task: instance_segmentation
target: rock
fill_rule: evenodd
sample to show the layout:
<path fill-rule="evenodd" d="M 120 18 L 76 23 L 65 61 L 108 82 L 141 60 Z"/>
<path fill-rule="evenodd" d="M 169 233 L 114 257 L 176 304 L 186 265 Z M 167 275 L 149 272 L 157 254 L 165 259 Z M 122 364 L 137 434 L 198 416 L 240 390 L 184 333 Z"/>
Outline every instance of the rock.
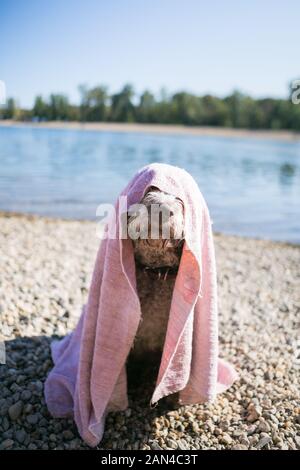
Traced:
<path fill-rule="evenodd" d="M 243 437 L 242 435 L 239 439 L 239 443 L 246 446 L 248 448 L 250 444 L 250 442 L 248 438 L 248 437 L 243 435 Z"/>
<path fill-rule="evenodd" d="M 25 401 L 31 400 L 29 399 L 33 396 L 32 395 L 31 391 L 27 390 L 24 390 L 21 394 L 21 399 Z"/>
<path fill-rule="evenodd" d="M 166 442 L 169 448 L 170 447 L 172 449 L 177 449 L 178 447 L 178 443 L 175 441 L 169 438 L 168 439 L 167 437 Z"/>
<path fill-rule="evenodd" d="M 74 437 L 74 435 L 72 431 L 68 430 L 64 430 L 62 433 L 63 439 L 66 440 L 72 440 Z"/>
<path fill-rule="evenodd" d="M 199 431 L 199 427 L 198 423 L 194 421 L 192 424 L 192 426 L 193 432 L 198 433 Z"/>
<path fill-rule="evenodd" d="M 32 412 L 33 408 L 33 406 L 29 403 L 25 405 L 24 408 L 24 413 L 26 414 L 30 414 Z"/>
<path fill-rule="evenodd" d="M 280 445 L 280 449 L 283 450 L 289 450 L 289 445 L 287 443 L 283 443 Z"/>
<path fill-rule="evenodd" d="M 37 446 L 33 443 L 30 443 L 27 448 L 29 449 L 27 450 L 37 450 Z"/>
<path fill-rule="evenodd" d="M 27 436 L 27 433 L 22 429 L 19 430 L 15 432 L 15 437 L 17 441 L 21 444 L 23 444 Z"/>
<path fill-rule="evenodd" d="M 29 424 L 34 425 L 38 423 L 39 419 L 39 415 L 37 414 L 31 414 L 33 415 L 28 415 L 26 419 Z"/>
<path fill-rule="evenodd" d="M 5 417 L 3 417 L 2 422 L 2 427 L 3 431 L 7 431 L 9 428 L 10 424 L 7 418 Z"/>
<path fill-rule="evenodd" d="M 245 445 L 241 444 L 237 444 L 235 445 L 230 449 L 235 450 L 246 450 L 249 448 Z"/>
<path fill-rule="evenodd" d="M 232 438 L 226 433 L 224 433 L 219 440 L 220 440 L 221 443 L 226 445 L 230 445 L 232 442 Z"/>
<path fill-rule="evenodd" d="M 183 439 L 181 439 L 177 441 L 178 443 L 178 449 L 183 450 L 188 450 L 189 448 L 187 442 Z"/>
<path fill-rule="evenodd" d="M 296 436 L 295 435 L 294 440 L 298 449 L 300 449 L 300 436 Z"/>
<path fill-rule="evenodd" d="M 258 442 L 256 446 L 257 449 L 261 449 L 273 440 L 271 438 L 270 436 L 266 436 L 262 438 L 258 441 Z"/>
<path fill-rule="evenodd" d="M 273 414 L 271 415 L 271 419 L 277 426 L 279 423 L 279 421 L 277 417 Z"/>
<path fill-rule="evenodd" d="M 248 436 L 249 436 L 253 435 L 256 431 L 257 430 L 257 426 L 254 424 L 250 425 L 247 429 L 247 432 Z"/>
<path fill-rule="evenodd" d="M 265 432 L 267 433 L 271 431 L 271 427 L 270 426 L 267 422 L 263 421 L 259 423 L 259 425 L 257 429 L 259 429 L 257 430 L 261 432 Z"/>
<path fill-rule="evenodd" d="M 5 439 L 5 440 L 1 442 L 0 447 L 0 449 L 4 450 L 12 447 L 14 443 L 15 442 L 11 439 Z"/>
<path fill-rule="evenodd" d="M 253 422 L 257 421 L 262 414 L 262 410 L 261 407 L 252 403 L 251 402 L 247 409 L 248 412 L 247 421 L 252 423 Z"/>
<path fill-rule="evenodd" d="M 9 407 L 8 412 L 10 419 L 14 421 L 18 419 L 19 418 L 21 414 L 23 409 L 23 405 L 22 401 L 18 401 L 18 402 Z"/>
<path fill-rule="evenodd" d="M 33 389 L 39 392 L 43 391 L 43 383 L 40 381 L 35 381 L 37 382 L 33 383 Z"/>
<path fill-rule="evenodd" d="M 151 444 L 151 449 L 154 450 L 163 450 L 161 446 L 155 441 L 154 440 Z"/>

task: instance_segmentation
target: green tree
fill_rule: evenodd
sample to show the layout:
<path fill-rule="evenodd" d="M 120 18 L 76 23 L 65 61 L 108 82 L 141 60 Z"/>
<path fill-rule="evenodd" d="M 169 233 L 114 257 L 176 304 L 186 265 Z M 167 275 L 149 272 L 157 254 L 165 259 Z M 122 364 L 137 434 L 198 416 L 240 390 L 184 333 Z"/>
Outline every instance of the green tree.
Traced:
<path fill-rule="evenodd" d="M 146 90 L 147 91 L 144 91 L 140 98 L 140 101 L 138 106 L 136 110 L 136 116 L 138 121 L 144 123 L 152 123 L 156 121 L 156 102 L 153 94 L 150 92 Z"/>
<path fill-rule="evenodd" d="M 173 120 L 172 122 L 172 115 L 170 103 L 170 98 L 168 93 L 166 89 L 162 88 L 160 92 L 160 96 L 156 106 L 155 121 L 157 123 L 161 123 L 166 124 L 174 122 Z"/>
<path fill-rule="evenodd" d="M 5 106 L 3 112 L 3 118 L 6 119 L 17 119 L 19 112 L 19 111 L 18 107 L 14 98 L 8 98 Z"/>
<path fill-rule="evenodd" d="M 107 88 L 104 86 L 98 86 L 91 89 L 88 89 L 86 85 L 80 85 L 79 90 L 81 95 L 80 114 L 80 119 L 83 121 L 105 121 L 108 116 L 108 98 Z"/>
<path fill-rule="evenodd" d="M 49 118 L 49 107 L 47 103 L 43 100 L 42 95 L 41 97 L 40 95 L 35 98 L 34 105 L 32 111 L 33 117 L 37 118 L 40 120 Z"/>
<path fill-rule="evenodd" d="M 80 106 L 72 105 L 64 94 L 52 94 L 47 101 L 41 96 L 36 97 L 32 110 L 20 109 L 13 98 L 8 99 L 6 105 L 0 108 L 0 118 L 28 120 L 34 118 L 49 120 L 111 121 L 126 122 L 172 123 L 190 125 L 229 126 L 239 128 L 262 129 L 288 129 L 300 131 L 300 106 L 291 102 L 291 92 L 295 91 L 290 86 L 288 99 L 276 99 L 270 98 L 254 99 L 238 91 L 234 91 L 231 95 L 222 99 L 212 95 L 198 96 L 183 91 L 176 93 L 172 96 L 163 88 L 157 101 L 153 94 L 147 90 L 142 93 L 137 105 L 134 105 L 134 92 L 131 85 L 126 85 L 119 93 L 109 96 L 106 87 L 101 85 L 90 89 L 85 85 L 80 85 L 79 90 L 81 97 Z"/>
<path fill-rule="evenodd" d="M 111 99 L 111 116 L 110 114 L 111 121 L 120 122 L 133 122 L 135 119 L 135 109 L 132 100 L 134 96 L 134 92 L 133 88 L 130 84 L 126 84 L 120 93 L 114 94 Z"/>
<path fill-rule="evenodd" d="M 49 119 L 52 120 L 68 120 L 69 114 L 69 103 L 68 99 L 65 95 L 59 94 L 52 94 L 50 95 L 49 104 Z"/>
<path fill-rule="evenodd" d="M 193 125 L 201 124 L 203 116 L 203 107 L 200 98 L 194 95 L 184 92 L 180 92 L 173 95 L 170 105 L 171 109 L 171 121 L 178 124 Z"/>

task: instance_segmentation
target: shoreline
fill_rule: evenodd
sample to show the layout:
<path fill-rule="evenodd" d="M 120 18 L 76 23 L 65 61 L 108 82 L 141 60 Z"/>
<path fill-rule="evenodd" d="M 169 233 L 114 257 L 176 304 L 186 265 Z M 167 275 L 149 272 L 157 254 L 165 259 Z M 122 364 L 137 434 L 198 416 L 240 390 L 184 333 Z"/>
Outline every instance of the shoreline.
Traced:
<path fill-rule="evenodd" d="M 300 142 L 300 132 L 284 130 L 262 130 L 240 129 L 220 127 L 201 126 L 190 127 L 182 125 L 164 124 L 119 123 L 107 122 L 84 123 L 76 122 L 51 121 L 47 122 L 22 122 L 10 120 L 0 120 L 0 127 L 37 128 L 43 129 L 91 131 L 102 132 L 129 133 L 141 133 L 159 135 L 183 135 L 230 138 L 246 138 L 264 140 L 270 140 L 296 142 Z"/>

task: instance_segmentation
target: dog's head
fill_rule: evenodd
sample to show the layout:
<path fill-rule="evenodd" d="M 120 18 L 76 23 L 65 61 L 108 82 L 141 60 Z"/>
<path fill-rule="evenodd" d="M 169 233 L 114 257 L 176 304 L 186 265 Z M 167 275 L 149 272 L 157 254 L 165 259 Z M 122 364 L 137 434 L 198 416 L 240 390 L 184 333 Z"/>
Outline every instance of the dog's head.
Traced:
<path fill-rule="evenodd" d="M 138 205 L 134 205 L 129 209 L 128 220 L 128 233 L 133 242 L 134 246 L 135 257 L 138 262 L 144 266 L 152 268 L 165 267 L 175 267 L 179 265 L 184 238 L 184 209 L 182 201 L 178 198 L 162 191 L 155 187 L 150 187 Z"/>

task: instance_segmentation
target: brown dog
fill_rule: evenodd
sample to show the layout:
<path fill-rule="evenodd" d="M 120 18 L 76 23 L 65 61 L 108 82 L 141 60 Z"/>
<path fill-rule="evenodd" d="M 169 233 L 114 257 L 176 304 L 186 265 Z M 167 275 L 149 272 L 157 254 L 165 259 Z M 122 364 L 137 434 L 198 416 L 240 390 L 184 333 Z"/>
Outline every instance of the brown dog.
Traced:
<path fill-rule="evenodd" d="M 128 217 L 128 231 L 138 228 L 145 238 L 140 236 L 133 240 L 136 269 L 137 288 L 142 310 L 142 317 L 133 347 L 132 356 L 136 357 L 161 355 L 165 338 L 173 290 L 180 261 L 184 239 L 183 234 L 184 215 L 182 202 L 177 198 L 161 191 L 151 186 L 140 203 L 147 209 L 138 217 L 134 214 Z"/>

